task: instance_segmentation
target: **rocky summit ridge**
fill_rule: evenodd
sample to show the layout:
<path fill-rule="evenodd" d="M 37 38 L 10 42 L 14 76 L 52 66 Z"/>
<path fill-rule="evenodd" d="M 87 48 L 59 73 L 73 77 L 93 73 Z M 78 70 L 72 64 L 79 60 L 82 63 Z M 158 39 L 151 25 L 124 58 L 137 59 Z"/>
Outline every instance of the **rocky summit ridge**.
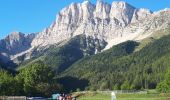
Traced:
<path fill-rule="evenodd" d="M 0 58 L 7 58 L 13 60 L 18 57 L 23 55 L 27 55 L 26 58 L 29 59 L 31 58 L 31 52 L 35 50 L 33 49 L 40 50 L 36 48 L 46 48 L 52 45 L 57 45 L 61 44 L 64 45 L 67 41 L 76 36 L 82 34 L 88 37 L 95 39 L 103 40 L 107 42 L 107 44 L 103 50 L 108 49 L 114 45 L 121 43 L 128 40 L 132 40 L 139 41 L 150 36 L 154 31 L 166 28 L 170 26 L 170 10 L 168 9 L 162 10 L 157 12 L 153 12 L 147 9 L 143 8 L 136 8 L 129 4 L 125 2 L 121 1 L 115 1 L 111 4 L 98 0 L 95 5 L 89 1 L 85 1 L 82 3 L 73 3 L 66 7 L 61 10 L 57 15 L 56 19 L 51 26 L 43 30 L 42 32 L 25 35 L 19 32 L 15 32 L 11 34 L 4 39 L 0 40 Z"/>

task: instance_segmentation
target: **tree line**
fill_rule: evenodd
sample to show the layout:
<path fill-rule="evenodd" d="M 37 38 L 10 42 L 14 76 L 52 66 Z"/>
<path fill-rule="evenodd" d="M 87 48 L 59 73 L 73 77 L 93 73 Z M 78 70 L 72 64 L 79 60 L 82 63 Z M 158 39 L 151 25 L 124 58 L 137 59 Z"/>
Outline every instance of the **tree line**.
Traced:
<path fill-rule="evenodd" d="M 1 69 L 0 72 L 0 95 L 13 96 L 17 96 L 23 95 L 30 96 L 51 96 L 51 94 L 56 93 L 57 93 L 63 90 L 63 89 L 62 85 L 57 82 L 55 78 L 55 73 L 52 68 L 51 68 L 47 66 L 42 62 L 40 61 L 38 61 L 30 65 L 25 68 L 21 69 L 16 75 L 13 75 L 6 71 Z"/>
<path fill-rule="evenodd" d="M 122 90 L 139 89 L 155 89 L 159 83 L 163 81 L 165 77 L 165 74 L 170 67 L 170 35 L 168 35 L 149 44 L 139 51 L 134 51 L 140 43 L 139 43 L 132 41 L 128 41 L 124 43 L 122 43 L 104 52 L 100 53 L 99 54 L 86 57 L 80 60 L 75 63 L 65 71 L 61 74 L 64 76 L 70 76 L 75 77 L 81 79 L 85 79 L 89 81 L 89 85 L 85 88 L 88 90 L 113 90 L 113 89 L 117 90 L 124 89 Z"/>

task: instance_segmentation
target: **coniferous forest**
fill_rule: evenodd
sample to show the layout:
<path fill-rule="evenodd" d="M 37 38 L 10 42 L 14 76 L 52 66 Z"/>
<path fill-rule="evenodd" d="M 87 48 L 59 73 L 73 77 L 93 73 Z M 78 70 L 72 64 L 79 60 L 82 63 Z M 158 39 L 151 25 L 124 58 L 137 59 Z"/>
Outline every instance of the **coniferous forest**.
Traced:
<path fill-rule="evenodd" d="M 84 36 L 78 36 L 78 38 L 71 39 L 66 45 L 59 47 L 52 47 L 43 54 L 38 56 L 31 60 L 25 62 L 21 64 L 18 68 L 13 71 L 10 69 L 5 69 L 1 62 L 0 81 L 0 95 L 18 95 L 39 96 L 44 95 L 49 97 L 52 93 L 61 92 L 70 92 L 78 90 L 131 90 L 152 89 L 156 89 L 160 92 L 166 92 L 170 91 L 170 81 L 169 83 L 170 69 L 170 34 L 159 39 L 154 39 L 144 47 L 139 50 L 135 50 L 142 44 L 140 42 L 128 41 L 114 46 L 110 49 L 100 53 L 93 55 L 94 45 L 98 45 L 99 50 L 103 48 L 105 43 L 103 40 L 103 45 L 97 44 L 89 40 L 91 44 L 90 46 L 86 46 Z"/>

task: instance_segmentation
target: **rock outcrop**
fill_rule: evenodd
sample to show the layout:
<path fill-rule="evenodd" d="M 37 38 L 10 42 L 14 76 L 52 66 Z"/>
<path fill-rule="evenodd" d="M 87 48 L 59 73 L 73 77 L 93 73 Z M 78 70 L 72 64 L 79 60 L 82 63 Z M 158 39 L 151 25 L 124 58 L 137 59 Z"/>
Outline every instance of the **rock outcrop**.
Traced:
<path fill-rule="evenodd" d="M 4 39 L 0 40 L 0 51 L 1 59 L 5 61 L 6 62 L 7 62 L 13 57 L 11 56 L 15 56 L 15 55 L 25 51 L 29 49 L 30 47 L 31 49 L 31 43 L 34 38 L 35 38 L 35 34 L 34 33 L 26 35 L 20 32 L 13 32 Z"/>

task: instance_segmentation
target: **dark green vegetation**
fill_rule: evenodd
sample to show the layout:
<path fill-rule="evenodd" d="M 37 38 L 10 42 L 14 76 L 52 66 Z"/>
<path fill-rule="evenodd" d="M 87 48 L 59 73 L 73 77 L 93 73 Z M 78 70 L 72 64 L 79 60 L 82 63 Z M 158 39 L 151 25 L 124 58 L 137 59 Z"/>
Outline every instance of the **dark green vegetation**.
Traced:
<path fill-rule="evenodd" d="M 100 52 L 106 45 L 107 43 L 103 40 L 95 39 L 95 40 L 90 37 L 85 37 L 84 35 L 80 35 L 73 38 L 64 45 L 63 45 L 59 47 L 52 46 L 48 49 L 39 54 L 38 57 L 35 58 L 29 61 L 27 61 L 20 65 L 22 67 L 31 63 L 34 63 L 36 61 L 41 60 L 47 65 L 53 68 L 54 68 L 57 73 L 60 73 L 66 69 L 70 66 L 75 62 L 84 57 L 85 56 L 91 55 L 95 54 L 95 49 Z"/>
<path fill-rule="evenodd" d="M 5 78 L 0 79 L 0 83 L 1 87 L 4 92 L 0 95 L 14 95 L 11 93 L 18 93 L 20 96 L 22 92 L 26 95 L 32 95 L 36 96 L 43 95 L 49 96 L 51 93 L 56 92 L 63 90 L 68 92 L 84 90 L 117 90 L 121 89 L 125 90 L 136 89 L 155 89 L 157 86 L 157 90 L 161 92 L 169 92 L 170 88 L 170 83 L 168 79 L 170 80 L 169 74 L 165 75 L 170 67 L 170 35 L 168 35 L 158 39 L 151 38 L 152 40 L 151 42 L 147 42 L 147 44 L 139 49 L 136 49 L 141 46 L 141 43 L 136 42 L 132 41 L 128 41 L 115 46 L 108 50 L 98 54 L 94 55 L 96 50 L 98 51 L 102 50 L 105 46 L 106 42 L 96 39 L 91 39 L 90 37 L 78 36 L 72 39 L 65 45 L 58 47 L 51 47 L 43 53 L 33 59 L 27 61 L 20 65 L 18 72 L 14 75 L 8 74 L 4 71 L 1 71 L 1 77 L 3 74 Z M 16 91 L 11 83 L 16 84 L 15 86 L 19 86 Z M 8 92 L 8 89 L 12 89 L 15 92 Z M 167 90 L 164 89 L 168 86 Z"/>
<path fill-rule="evenodd" d="M 104 85 L 108 85 L 104 83 L 102 84 L 99 82 L 109 82 L 109 78 L 108 80 L 107 77 L 113 77 L 114 75 L 113 76 L 114 72 L 109 67 L 107 64 L 109 64 L 112 57 L 114 58 L 121 57 L 122 57 L 131 53 L 132 53 L 135 48 L 136 45 L 138 45 L 138 43 L 132 41 L 128 41 L 128 42 L 118 45 L 107 51 L 93 56 L 87 56 L 84 58 L 80 60 L 74 64 L 67 70 L 62 74 L 66 77 L 62 78 L 63 79 L 69 77 L 67 76 L 77 78 L 83 80 L 87 80 L 91 87 L 91 88 L 86 88 L 87 89 L 100 89 L 102 86 L 102 89 L 107 89 L 109 88 Z M 73 80 L 68 80 L 68 82 L 66 81 L 65 80 L 61 82 L 66 86 L 64 87 L 69 87 L 71 86 L 66 84 L 69 82 Z M 119 70 L 127 70 L 123 68 L 122 68 Z M 79 87 L 80 89 L 84 89 L 83 87 Z M 120 77 L 116 79 L 118 80 L 121 79 Z M 113 73 L 111 76 L 109 72 Z M 74 88 L 71 89 L 75 90 Z M 116 74 L 118 75 L 117 72 Z M 114 80 L 116 81 L 115 78 Z M 117 82 L 119 85 L 118 81 Z M 101 79 L 98 79 L 99 78 Z M 94 86 L 95 85 L 97 86 Z"/>
<path fill-rule="evenodd" d="M 2 65 L 3 65 L 0 61 L 0 69 L 2 69 Z"/>
<path fill-rule="evenodd" d="M 170 70 L 166 73 L 164 81 L 160 82 L 157 86 L 157 89 L 159 92 L 168 93 L 170 92 Z"/>
<path fill-rule="evenodd" d="M 114 47 L 107 51 L 90 57 L 86 57 L 86 58 L 80 60 L 67 69 L 63 74 L 65 76 L 69 76 L 76 77 L 82 79 L 86 79 L 89 81 L 89 85 L 87 89 L 95 89 L 93 90 L 99 89 L 103 90 L 104 89 L 144 89 L 151 89 L 156 87 L 157 83 L 158 83 L 164 79 L 164 76 L 166 72 L 170 67 L 170 36 L 166 36 L 153 42 L 149 44 L 139 51 L 135 52 L 133 52 L 134 48 L 137 44 L 136 42 L 130 41 L 120 44 Z"/>
<path fill-rule="evenodd" d="M 18 95 L 37 96 L 51 96 L 52 93 L 60 92 L 62 90 L 62 86 L 59 84 L 57 82 L 54 78 L 55 74 L 55 72 L 49 67 L 43 64 L 43 62 L 39 62 L 41 61 L 34 63 L 19 71 L 17 75 L 15 75 L 15 78 L 11 73 L 10 75 L 7 71 L 1 70 L 0 71 L 0 95 L 10 95 L 8 96 L 15 95 L 13 96 Z"/>
<path fill-rule="evenodd" d="M 15 89 L 17 88 L 16 81 L 11 74 L 10 75 L 7 71 L 1 70 L 0 71 L 0 95 L 14 95 L 14 93 L 18 94 L 18 90 Z"/>
<path fill-rule="evenodd" d="M 85 56 L 89 55 L 93 55 L 95 53 L 95 49 L 98 49 L 96 50 L 100 51 L 105 47 L 106 43 L 106 42 L 98 40 L 99 39 L 94 40 L 90 38 L 92 37 L 88 37 L 86 38 L 85 36 L 79 35 L 81 36 L 78 36 L 72 39 L 65 45 L 59 48 L 53 48 L 49 50 L 48 51 L 45 55 L 44 60 L 46 64 L 56 69 L 57 73 L 59 73 L 65 70 L 66 69 L 75 62 L 84 57 Z"/>
<path fill-rule="evenodd" d="M 2 69 L 10 72 L 11 73 L 16 73 L 16 71 L 12 69 L 11 69 L 8 67 L 5 66 L 7 65 L 3 63 L 1 59 L 0 60 L 0 70 L 2 70 Z"/>

